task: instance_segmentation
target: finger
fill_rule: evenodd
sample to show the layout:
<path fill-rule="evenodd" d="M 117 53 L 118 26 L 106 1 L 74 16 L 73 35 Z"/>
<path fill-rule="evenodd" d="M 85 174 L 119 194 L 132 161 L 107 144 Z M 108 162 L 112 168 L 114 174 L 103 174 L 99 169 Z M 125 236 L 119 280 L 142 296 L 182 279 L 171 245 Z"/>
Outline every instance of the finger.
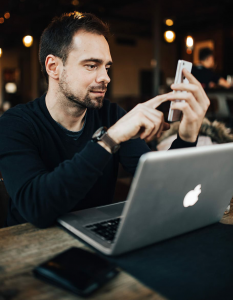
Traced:
<path fill-rule="evenodd" d="M 198 101 L 202 100 L 203 96 L 203 94 L 200 87 L 196 85 L 192 84 L 182 83 L 178 84 L 172 84 L 171 87 L 174 91 L 184 91 L 193 93 L 193 94 Z M 205 95 L 204 95 L 205 97 L 207 96 Z"/>
<path fill-rule="evenodd" d="M 156 135 L 160 134 L 163 130 L 166 130 L 170 128 L 169 124 L 164 122 L 164 118 L 163 113 L 149 107 L 144 107 L 146 106 L 141 105 L 138 109 L 134 111 L 135 117 L 141 122 L 137 125 L 140 129 L 136 135 L 132 138 L 136 138 L 140 137 L 142 139 L 149 139 L 148 141 L 153 139 Z M 148 124 L 146 120 L 147 118 L 150 122 Z M 150 132 L 150 126 L 154 126 L 153 127 Z"/>
<path fill-rule="evenodd" d="M 155 109 L 150 107 L 150 106 L 145 105 L 144 107 L 143 105 L 143 109 L 145 109 L 145 111 L 154 115 L 154 116 L 158 116 L 157 117 L 162 119 L 164 115 L 163 114 L 161 111 Z"/>
<path fill-rule="evenodd" d="M 146 117 L 144 117 L 143 119 L 142 117 L 141 124 L 141 130 L 139 130 L 143 132 L 140 133 L 140 137 L 141 139 L 145 139 L 149 136 L 150 136 L 153 131 L 156 131 L 157 132 L 159 128 L 159 127 L 158 125 L 156 129 L 156 126 L 151 120 Z"/>
<path fill-rule="evenodd" d="M 155 131 L 151 132 L 151 134 L 146 138 L 146 142 L 149 142 L 156 138 L 159 138 L 160 137 L 162 132 L 166 130 L 170 129 L 170 125 L 164 121 L 164 117 L 163 120 L 163 122 L 162 122 L 160 127 L 158 131 L 156 133 Z"/>
<path fill-rule="evenodd" d="M 163 120 L 164 120 L 163 113 L 154 109 L 147 107 L 143 104 L 140 104 L 135 107 L 134 111 L 131 111 L 131 117 L 133 114 L 135 119 L 136 117 L 137 123 L 137 127 L 140 128 L 138 132 L 133 138 L 137 138 L 140 136 L 143 140 L 147 136 L 151 134 L 155 135 L 158 131 L 160 127 Z M 145 123 L 145 119 L 149 120 L 153 126 L 152 130 L 148 133 L 147 126 L 146 128 L 147 123 Z M 149 125 L 150 127 L 150 123 L 148 123 Z"/>
<path fill-rule="evenodd" d="M 162 112 L 156 110 L 149 107 L 146 107 L 142 105 L 140 108 L 140 111 L 137 112 L 137 114 L 140 113 L 139 117 L 143 122 L 145 117 L 146 118 L 153 123 L 153 129 L 148 135 L 148 133 L 144 131 L 143 133 L 145 134 L 139 136 L 144 139 L 148 137 L 149 136 L 153 136 L 157 134 L 161 129 L 162 131 L 164 121 L 164 117 Z M 138 126 L 144 126 L 145 128 L 145 123 L 144 125 L 143 123 Z"/>
<path fill-rule="evenodd" d="M 163 120 L 160 125 L 160 126 L 156 128 L 152 131 L 151 131 L 150 135 L 146 136 L 145 141 L 146 139 L 146 142 L 152 141 L 155 138 L 160 136 L 162 131 L 164 127 L 164 120 Z M 160 121 L 159 119 L 158 121 Z"/>
<path fill-rule="evenodd" d="M 161 112 L 157 110 L 150 107 L 151 106 L 146 105 L 146 103 L 140 103 L 136 105 L 130 112 L 131 113 L 135 113 L 133 114 L 140 112 L 144 113 L 144 111 L 151 111 L 151 113 L 155 113 L 156 115 L 160 113 L 161 113 Z"/>
<path fill-rule="evenodd" d="M 146 142 L 149 142 L 156 138 L 159 138 L 160 137 L 162 132 L 168 130 L 170 129 L 170 125 L 169 124 L 164 122 L 163 126 L 161 127 L 163 127 L 161 131 L 161 132 L 155 133 L 157 134 L 152 134 L 145 139 Z"/>
<path fill-rule="evenodd" d="M 143 112 L 147 114 L 145 115 L 154 123 L 155 127 L 155 128 L 147 138 L 146 136 L 146 140 L 149 141 L 153 140 L 155 137 L 155 136 L 159 137 L 161 134 L 161 132 L 170 128 L 170 126 L 169 124 L 164 122 L 164 117 L 163 113 L 159 111 L 149 107 L 142 107 L 146 110 Z"/>
<path fill-rule="evenodd" d="M 202 108 L 201 106 L 196 100 L 192 93 L 176 92 L 169 96 L 169 98 L 171 101 L 178 100 L 184 100 L 190 105 L 191 109 L 197 113 L 198 115 L 202 115 L 204 113 Z M 173 106 L 172 107 L 173 109 Z"/>
<path fill-rule="evenodd" d="M 185 91 L 189 93 L 192 93 L 197 103 L 198 102 L 202 108 L 204 112 L 206 112 L 209 106 L 210 101 L 205 93 L 204 96 L 200 89 L 196 86 L 191 84 L 178 84 L 173 86 L 171 86 L 174 90 L 181 91 Z"/>
<path fill-rule="evenodd" d="M 203 109 L 207 110 L 207 109 L 209 105 L 209 100 L 204 90 L 199 81 L 189 72 L 185 69 L 183 69 L 183 72 L 186 77 L 189 81 L 189 84 L 182 83 L 180 84 L 172 84 L 171 87 L 173 90 L 180 91 L 185 91 L 193 93 L 198 102 L 202 105 Z"/>
<path fill-rule="evenodd" d="M 184 76 L 188 79 L 189 83 L 189 84 L 193 85 L 192 84 L 200 88 L 200 91 L 204 94 L 202 95 L 206 95 L 206 94 L 200 82 L 188 71 L 186 71 L 188 70 L 184 68 L 182 71 Z"/>
<path fill-rule="evenodd" d="M 160 133 L 162 131 L 163 127 L 164 119 L 163 114 L 158 116 L 150 113 L 151 112 L 147 112 L 146 117 L 153 123 L 154 127 L 152 131 L 151 130 L 150 134 L 145 137 L 143 136 L 144 140 L 146 138 L 148 138 L 148 136 L 152 136 L 153 137 Z"/>
<path fill-rule="evenodd" d="M 185 119 L 187 119 L 191 124 L 191 122 L 196 121 L 197 117 L 197 115 L 191 108 L 187 102 L 174 102 L 173 107 L 172 105 L 172 109 L 176 109 L 182 111 L 183 115 L 183 117 L 182 122 L 184 118 Z"/>
<path fill-rule="evenodd" d="M 163 123 L 164 125 L 164 116 L 158 131 L 154 133 L 154 136 L 150 137 L 153 139 L 155 136 L 160 137 L 162 131 L 164 126 Z"/>
<path fill-rule="evenodd" d="M 189 83 L 192 84 L 199 85 L 200 83 L 188 70 L 184 68 L 182 71 L 184 76 L 188 79 Z"/>
<path fill-rule="evenodd" d="M 133 109 L 135 110 L 131 112 L 135 114 L 141 113 L 148 117 L 153 123 L 158 118 L 160 118 L 162 121 L 163 117 L 163 113 L 162 112 L 152 108 L 144 105 L 144 103 L 142 104 L 136 105 L 138 106 Z"/>
<path fill-rule="evenodd" d="M 189 84 L 194 85 L 197 87 L 198 87 L 199 90 L 203 96 L 204 98 L 204 96 L 207 97 L 205 92 L 201 84 L 188 70 L 184 68 L 182 71 L 184 76 L 188 79 L 189 83 Z"/>
<path fill-rule="evenodd" d="M 164 102 L 168 101 L 167 100 L 167 96 L 171 93 L 173 92 L 171 92 L 169 93 L 157 96 L 156 97 L 151 99 L 144 103 L 144 105 L 150 107 L 154 109 L 158 107 L 158 106 Z"/>

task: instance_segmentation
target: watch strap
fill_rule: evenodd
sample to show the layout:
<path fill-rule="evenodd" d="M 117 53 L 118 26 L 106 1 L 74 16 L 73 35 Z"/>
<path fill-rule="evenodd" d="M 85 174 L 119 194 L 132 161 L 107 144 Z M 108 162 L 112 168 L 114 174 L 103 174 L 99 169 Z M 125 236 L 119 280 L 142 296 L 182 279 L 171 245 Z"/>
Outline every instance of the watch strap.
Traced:
<path fill-rule="evenodd" d="M 114 153 L 120 148 L 120 145 L 115 142 L 108 134 L 107 131 L 107 127 L 101 127 L 96 131 L 92 137 L 92 141 L 95 142 L 102 141 L 106 146 L 110 148 L 111 152 Z"/>
<path fill-rule="evenodd" d="M 101 140 L 102 141 L 110 148 L 112 153 L 115 153 L 120 147 L 120 145 L 115 142 L 108 134 L 109 133 L 105 132 L 102 137 Z"/>

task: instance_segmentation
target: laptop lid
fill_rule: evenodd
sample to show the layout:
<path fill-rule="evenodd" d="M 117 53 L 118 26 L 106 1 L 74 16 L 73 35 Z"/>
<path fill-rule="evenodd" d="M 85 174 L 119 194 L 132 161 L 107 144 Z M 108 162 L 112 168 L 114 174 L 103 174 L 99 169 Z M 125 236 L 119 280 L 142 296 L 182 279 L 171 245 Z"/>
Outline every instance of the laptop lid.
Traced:
<path fill-rule="evenodd" d="M 184 149 L 180 149 L 161 152 L 151 152 L 144 155 L 140 158 L 136 173 L 129 192 L 128 199 L 123 211 L 123 219 L 118 230 L 115 244 L 113 245 L 112 254 L 118 254 L 142 247 L 217 222 L 222 218 L 223 214 L 233 195 L 232 173 L 233 171 L 233 143 L 226 144 Z"/>

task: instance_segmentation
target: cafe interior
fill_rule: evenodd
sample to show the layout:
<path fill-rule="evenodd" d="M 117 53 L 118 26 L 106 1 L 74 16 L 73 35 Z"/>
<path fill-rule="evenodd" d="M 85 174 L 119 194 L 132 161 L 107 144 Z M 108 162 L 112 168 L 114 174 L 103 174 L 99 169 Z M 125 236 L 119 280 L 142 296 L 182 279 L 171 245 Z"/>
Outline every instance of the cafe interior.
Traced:
<path fill-rule="evenodd" d="M 219 81 L 204 87 L 210 103 L 201 128 L 199 140 L 200 146 L 233 142 L 233 0 L 173 0 L 12 0 L 0 0 L 0 116 L 10 108 L 36 99 L 47 92 L 47 83 L 41 72 L 38 56 L 40 36 L 53 18 L 67 12 L 76 11 L 93 13 L 109 25 L 111 33 L 108 40 L 113 61 L 109 74 L 111 79 L 106 95 L 109 100 L 116 103 L 128 112 L 136 106 L 158 95 L 170 92 L 174 81 L 178 59 L 190 62 L 195 66 L 200 66 L 200 51 L 205 48 L 211 49 L 214 62 L 210 70 L 220 78 L 226 83 L 222 86 Z M 65 236 L 59 227 L 43 235 L 43 231 L 28 225 L 22 225 L 18 231 L 8 228 L 1 229 L 0 248 L 0 299 L 81 299 L 71 293 L 35 279 L 32 273 L 32 268 L 72 246 L 84 248 L 88 247 L 70 235 Z M 130 268 L 124 270 L 124 258 L 120 263 L 120 276 L 108 283 L 90 299 L 203 299 L 233 299 L 233 295 L 229 296 L 225 288 L 230 287 L 229 278 L 223 277 L 227 274 L 233 275 L 232 268 L 228 267 L 233 264 L 232 256 L 226 256 L 228 264 L 219 266 L 219 277 L 223 268 L 228 270 L 220 281 L 226 283 L 215 289 L 216 280 L 211 281 L 212 262 L 207 265 L 209 271 L 201 275 L 193 270 L 193 276 L 199 274 L 208 287 L 201 286 L 197 278 L 193 278 L 193 285 L 189 291 L 191 284 L 186 286 L 164 281 L 169 280 L 176 282 L 174 272 L 182 277 L 182 267 L 173 268 L 167 263 L 167 272 L 174 275 L 155 277 L 156 284 L 142 276 L 137 277 L 137 272 Z M 133 178 L 120 164 L 114 198 L 114 202 L 125 201 Z M 163 151 L 169 148 L 178 131 L 178 123 L 174 123 L 168 132 L 148 144 L 153 151 Z M 7 194 L 2 181 L 0 187 L 0 228 L 3 226 L 7 211 Z M 223 224 L 233 224 L 233 215 L 228 214 L 231 209 L 230 204 L 222 220 Z M 164 103 L 157 108 L 164 113 L 164 120 L 168 117 L 170 103 Z M 38 251 L 40 243 L 47 249 L 47 253 Z M 171 245 L 171 253 L 176 253 L 176 246 Z M 205 242 L 205 237 L 200 235 L 200 241 Z M 10 261 L 14 262 L 15 267 L 10 267 Z M 29 258 L 23 256 L 24 249 Z M 136 253 L 134 263 L 137 263 Z M 160 268 L 163 262 L 158 262 Z M 186 278 L 192 278 L 191 273 Z M 166 254 L 169 250 L 164 248 Z"/>

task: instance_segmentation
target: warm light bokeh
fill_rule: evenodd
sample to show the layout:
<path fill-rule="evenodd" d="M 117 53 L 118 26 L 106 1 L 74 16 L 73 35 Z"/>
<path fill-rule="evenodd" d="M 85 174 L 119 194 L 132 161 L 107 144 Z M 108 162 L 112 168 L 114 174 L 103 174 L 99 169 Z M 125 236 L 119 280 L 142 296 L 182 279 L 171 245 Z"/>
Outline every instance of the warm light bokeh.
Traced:
<path fill-rule="evenodd" d="M 173 20 L 169 19 L 165 19 L 167 20 L 165 22 L 167 26 L 172 26 L 174 24 Z"/>
<path fill-rule="evenodd" d="M 172 43 L 174 41 L 176 36 L 174 32 L 172 31 L 167 31 L 164 33 L 164 37 L 165 39 L 168 43 Z"/>
<path fill-rule="evenodd" d="M 2 16 L 0 19 L 0 24 L 3 24 L 4 22 L 4 18 Z"/>
<path fill-rule="evenodd" d="M 78 0 L 74 0 L 71 2 L 73 6 L 78 6 L 79 5 L 79 1 Z"/>
<path fill-rule="evenodd" d="M 8 82 L 7 84 L 6 82 L 5 88 L 6 92 L 12 94 L 17 92 L 17 85 L 13 82 Z"/>
<path fill-rule="evenodd" d="M 7 12 L 4 14 L 4 18 L 6 19 L 9 19 L 10 18 L 10 14 L 11 13 Z"/>
<path fill-rule="evenodd" d="M 25 47 L 31 47 L 33 43 L 33 37 L 29 35 L 25 36 L 23 39 L 23 43 Z"/>
<path fill-rule="evenodd" d="M 2 48 L 0 48 L 0 57 L 2 56 L 2 52 L 3 54 Z"/>
<path fill-rule="evenodd" d="M 186 46 L 190 48 L 191 47 L 193 47 L 194 41 L 192 37 L 191 36 L 187 36 L 186 41 Z"/>

